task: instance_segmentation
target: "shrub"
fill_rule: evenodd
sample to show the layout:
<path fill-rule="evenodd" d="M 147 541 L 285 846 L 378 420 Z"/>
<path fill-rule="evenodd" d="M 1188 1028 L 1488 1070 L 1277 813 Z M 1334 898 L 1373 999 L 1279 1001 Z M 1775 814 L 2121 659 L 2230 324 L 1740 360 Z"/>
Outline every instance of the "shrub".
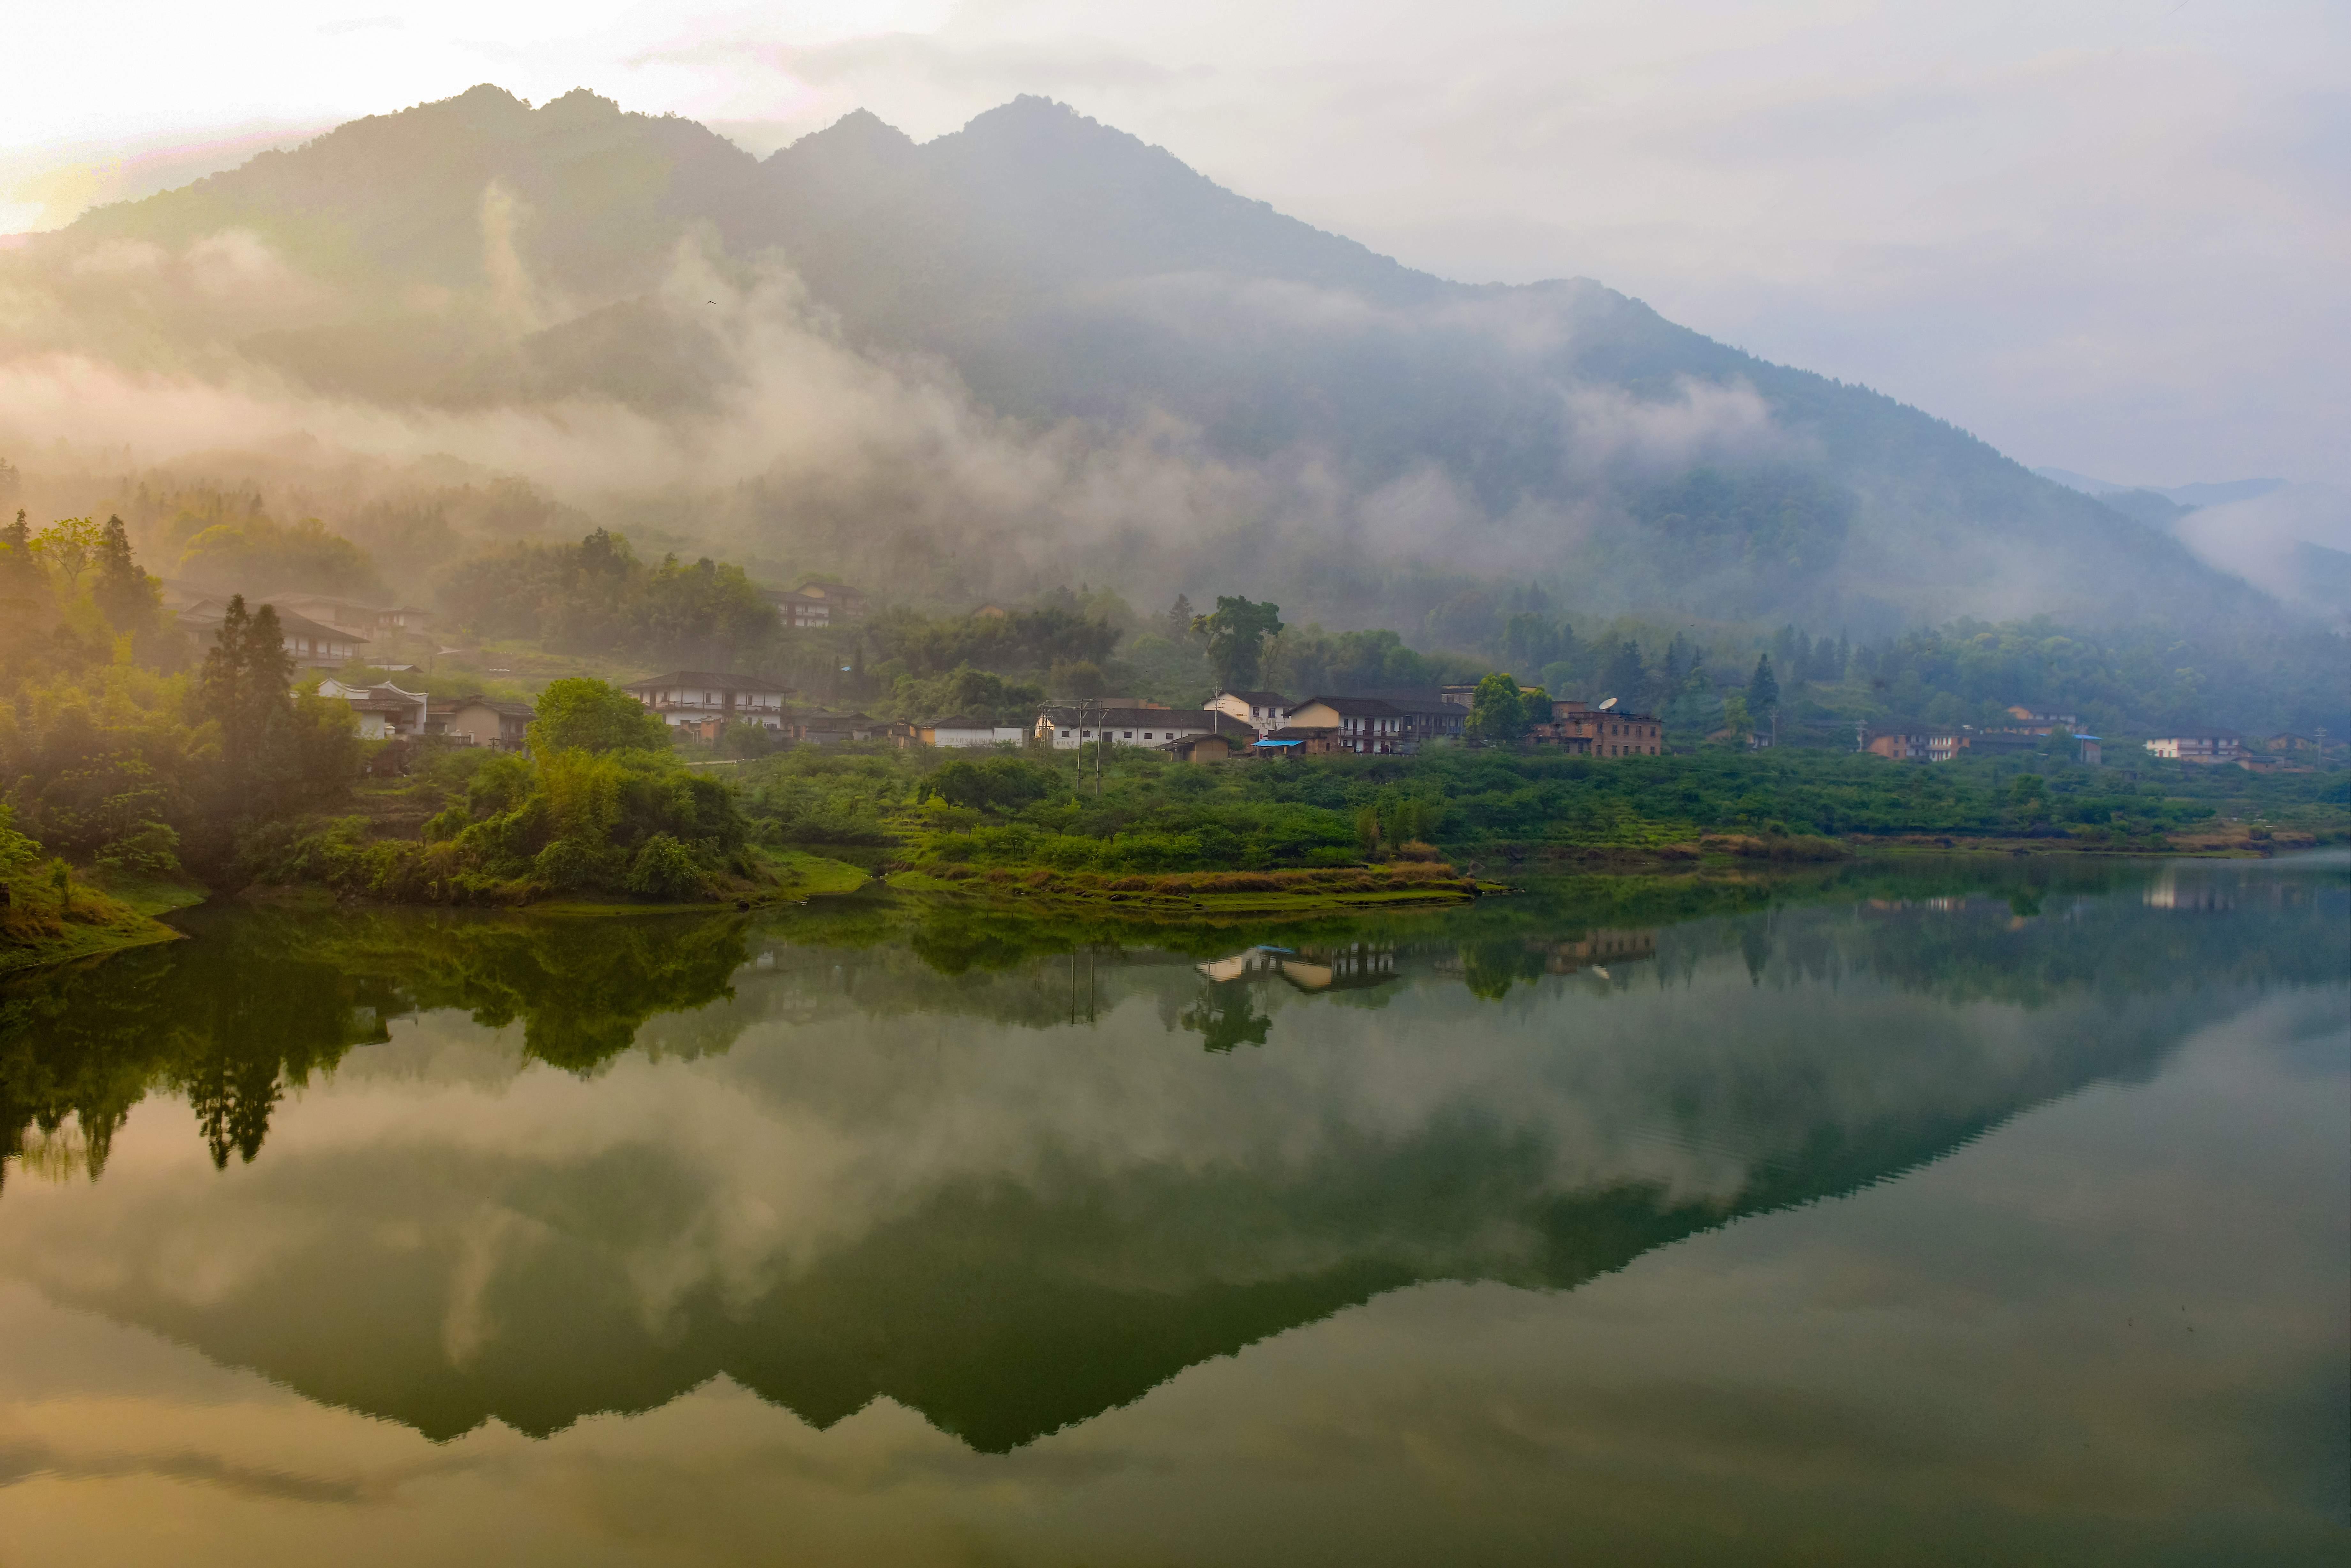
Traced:
<path fill-rule="evenodd" d="M 626 890 L 639 895 L 674 901 L 700 895 L 707 885 L 705 873 L 684 844 L 668 833 L 654 833 L 641 845 L 626 874 Z"/>

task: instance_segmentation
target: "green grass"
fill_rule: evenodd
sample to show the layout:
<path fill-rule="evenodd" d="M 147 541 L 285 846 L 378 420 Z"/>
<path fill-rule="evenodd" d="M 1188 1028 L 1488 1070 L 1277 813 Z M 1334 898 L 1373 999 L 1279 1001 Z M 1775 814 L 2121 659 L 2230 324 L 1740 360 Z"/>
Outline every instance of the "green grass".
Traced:
<path fill-rule="evenodd" d="M 801 850 L 769 849 L 761 852 L 778 881 L 782 895 L 796 897 L 831 895 L 854 892 L 872 879 L 862 868 Z"/>
<path fill-rule="evenodd" d="M 63 909 L 47 878 L 25 875 L 5 882 L 10 902 L 0 915 L 0 974 L 18 972 L 180 938 L 182 934 L 154 919 L 152 913 L 76 877 Z M 143 901 L 160 909 L 183 906 L 198 899 L 184 896 L 169 903 L 150 889 Z"/>

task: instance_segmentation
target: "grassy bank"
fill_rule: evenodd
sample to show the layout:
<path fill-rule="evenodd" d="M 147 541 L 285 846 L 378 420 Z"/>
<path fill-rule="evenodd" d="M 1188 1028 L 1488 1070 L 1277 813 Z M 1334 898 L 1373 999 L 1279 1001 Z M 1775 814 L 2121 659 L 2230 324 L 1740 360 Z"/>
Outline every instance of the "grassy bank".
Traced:
<path fill-rule="evenodd" d="M 2090 768 L 2063 758 L 1975 759 L 1929 766 L 1825 751 L 1730 752 L 1613 759 L 1455 747 L 1406 758 L 1334 758 L 1194 767 L 1141 750 L 1115 749 L 1096 777 L 1092 758 L 1030 751 L 956 756 L 848 748 L 802 748 L 746 766 L 737 781 L 746 814 L 760 837 L 823 852 L 832 846 L 886 846 L 911 869 L 1147 876 L 1196 872 L 1341 868 L 1384 860 L 1425 841 L 1457 863 L 1610 856 L 1625 861 L 1722 852 L 1737 858 L 1807 858 L 1829 842 L 1853 851 L 1980 850 L 2004 853 L 2253 854 L 2351 840 L 2351 772 L 2262 774 L 2145 761 L 2129 768 Z"/>
<path fill-rule="evenodd" d="M 202 901 L 202 891 L 183 883 L 129 879 L 109 891 L 57 862 L 32 862 L 0 879 L 6 901 L 0 908 L 0 974 L 18 972 L 178 938 L 181 934 L 154 916 Z"/>

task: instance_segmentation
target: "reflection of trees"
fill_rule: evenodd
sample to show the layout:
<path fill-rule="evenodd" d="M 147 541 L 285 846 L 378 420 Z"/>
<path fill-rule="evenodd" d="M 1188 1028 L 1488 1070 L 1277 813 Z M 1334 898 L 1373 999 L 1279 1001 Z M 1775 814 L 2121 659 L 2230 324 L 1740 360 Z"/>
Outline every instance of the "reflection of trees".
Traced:
<path fill-rule="evenodd" d="M 92 1176 L 103 1170 L 114 1133 L 132 1105 L 158 1087 L 184 1094 L 217 1166 L 256 1157 L 284 1090 L 333 1066 L 352 1044 L 386 1038 L 382 1019 L 423 1008 L 463 1008 L 489 1028 L 522 1022 L 526 1053 L 582 1073 L 629 1047 L 645 1019 L 730 995 L 728 978 L 747 956 L 737 921 L 671 918 L 556 921 L 340 911 L 327 919 L 263 910 L 196 921 L 196 939 L 20 979 L 0 994 L 0 1158 L 18 1150 L 30 1132 L 54 1136 L 70 1118 L 81 1131 L 81 1159 Z"/>
<path fill-rule="evenodd" d="M 1863 1186 L 1936 1158 L 2023 1109 L 2100 1079 L 2147 1072 L 2178 1039 L 2273 982 L 2341 984 L 2351 967 L 2351 892 L 2318 878 L 2247 879 L 2225 915 L 2145 907 L 2131 886 L 2110 899 L 1992 866 L 1899 879 L 1844 869 L 1796 885 L 1813 901 L 1757 912 L 1773 883 L 1626 894 L 1589 885 L 1425 916 L 1329 925 L 1327 940 L 1401 942 L 1407 982 L 1386 989 L 1434 1052 L 1480 1050 L 1472 992 L 1638 958 L 1610 987 L 1677 987 L 1705 965 L 1715 1014 L 1625 1043 L 1590 1099 L 1625 1124 L 1676 1127 L 1729 1173 L 1703 1190 L 1614 1173 L 1571 1178 L 1578 1118 L 1484 1114 L 1555 1065 L 1540 1049 L 1496 1054 L 1493 1098 L 1376 1130 L 1323 1127 L 1305 1153 L 1105 1166 L 1040 1145 L 1036 1176 L 949 1182 L 759 1287 L 688 1289 L 655 1326 L 631 1267 L 708 1222 L 708 1173 L 642 1144 L 487 1163 L 453 1179 L 466 1214 L 486 1202 L 523 1216 L 535 1239 L 495 1281 L 503 1330 L 462 1365 L 449 1360 L 441 1327 L 446 1252 L 373 1253 L 366 1227 L 288 1258 L 237 1298 L 138 1303 L 135 1311 L 221 1358 L 256 1366 L 304 1391 L 450 1437 L 490 1416 L 543 1434 L 592 1411 L 649 1408 L 719 1374 L 825 1425 L 886 1394 L 983 1449 L 1003 1450 L 1134 1397 L 1186 1367 L 1415 1281 L 1459 1278 L 1563 1290 L 1708 1226 Z M 721 1040 L 754 1015 L 803 1019 L 924 1011 L 1040 1026 L 1078 1018 L 1078 988 L 1163 1000 L 1162 1019 L 1219 1052 L 1270 1041 L 1271 1016 L 1332 1001 L 1260 979 L 1216 986 L 1165 951 L 1104 949 L 1100 973 L 1064 956 L 947 972 L 903 937 L 923 912 L 880 901 L 815 921 L 766 923 L 761 933 L 833 941 L 779 946 L 728 980 L 746 946 L 732 916 L 704 922 L 341 915 L 325 938 L 264 919 L 80 972 L 10 1013 L 0 1068 L 9 1126 L 72 1113 L 99 1129 L 156 1081 L 185 1088 L 219 1162 L 257 1147 L 274 1094 L 402 1008 L 463 1006 L 491 1025 L 521 1019 L 533 1055 L 592 1067 L 651 1016 L 742 990 L 706 1037 Z M 1257 1091 L 1279 1051 L 1207 1062 L 1182 1052 L 1204 1095 Z M 1071 939 L 1071 925 L 1015 920 L 993 954 Z M 1673 899 L 1718 904 L 1658 933 L 1652 964 L 1644 920 Z M 359 1181 L 395 1156 L 361 1146 L 329 1171 Z M 1954 1005 L 1982 998 L 2021 1009 L 1996 1031 Z M 1228 954 L 1239 941 L 1229 928 L 1165 943 Z M 1632 1004 L 1581 979 L 1586 1007 Z"/>
<path fill-rule="evenodd" d="M 1181 1028 L 1202 1034 L 1204 1049 L 1212 1052 L 1229 1052 L 1240 1044 L 1265 1045 L 1271 1024 L 1270 1017 L 1256 1009 L 1254 992 L 1246 983 L 1207 984 L 1201 996 L 1178 1017 Z"/>

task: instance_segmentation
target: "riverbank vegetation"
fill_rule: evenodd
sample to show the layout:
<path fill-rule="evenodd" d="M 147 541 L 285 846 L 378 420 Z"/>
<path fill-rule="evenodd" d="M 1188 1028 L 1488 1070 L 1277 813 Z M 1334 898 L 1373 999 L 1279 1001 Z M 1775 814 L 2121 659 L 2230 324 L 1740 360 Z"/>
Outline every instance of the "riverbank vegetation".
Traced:
<path fill-rule="evenodd" d="M 1688 755 L 1601 759 L 1503 749 L 1437 748 L 1412 757 L 1331 758 L 1192 767 L 1152 752 L 1115 747 L 1108 758 L 1029 750 L 946 758 L 872 749 L 801 748 L 742 767 L 742 806 L 759 833 L 780 843 L 884 846 L 905 869 L 1040 870 L 1101 877 L 1347 866 L 1445 855 L 1457 862 L 1575 852 L 1800 858 L 1828 846 L 1966 846 L 2137 852 L 2234 848 L 2248 852 L 2337 840 L 2351 830 L 2351 774 L 2270 774 L 2151 764 L 2134 771 L 2085 767 L 2056 756 L 1920 766 L 1865 755 L 1710 748 Z"/>

